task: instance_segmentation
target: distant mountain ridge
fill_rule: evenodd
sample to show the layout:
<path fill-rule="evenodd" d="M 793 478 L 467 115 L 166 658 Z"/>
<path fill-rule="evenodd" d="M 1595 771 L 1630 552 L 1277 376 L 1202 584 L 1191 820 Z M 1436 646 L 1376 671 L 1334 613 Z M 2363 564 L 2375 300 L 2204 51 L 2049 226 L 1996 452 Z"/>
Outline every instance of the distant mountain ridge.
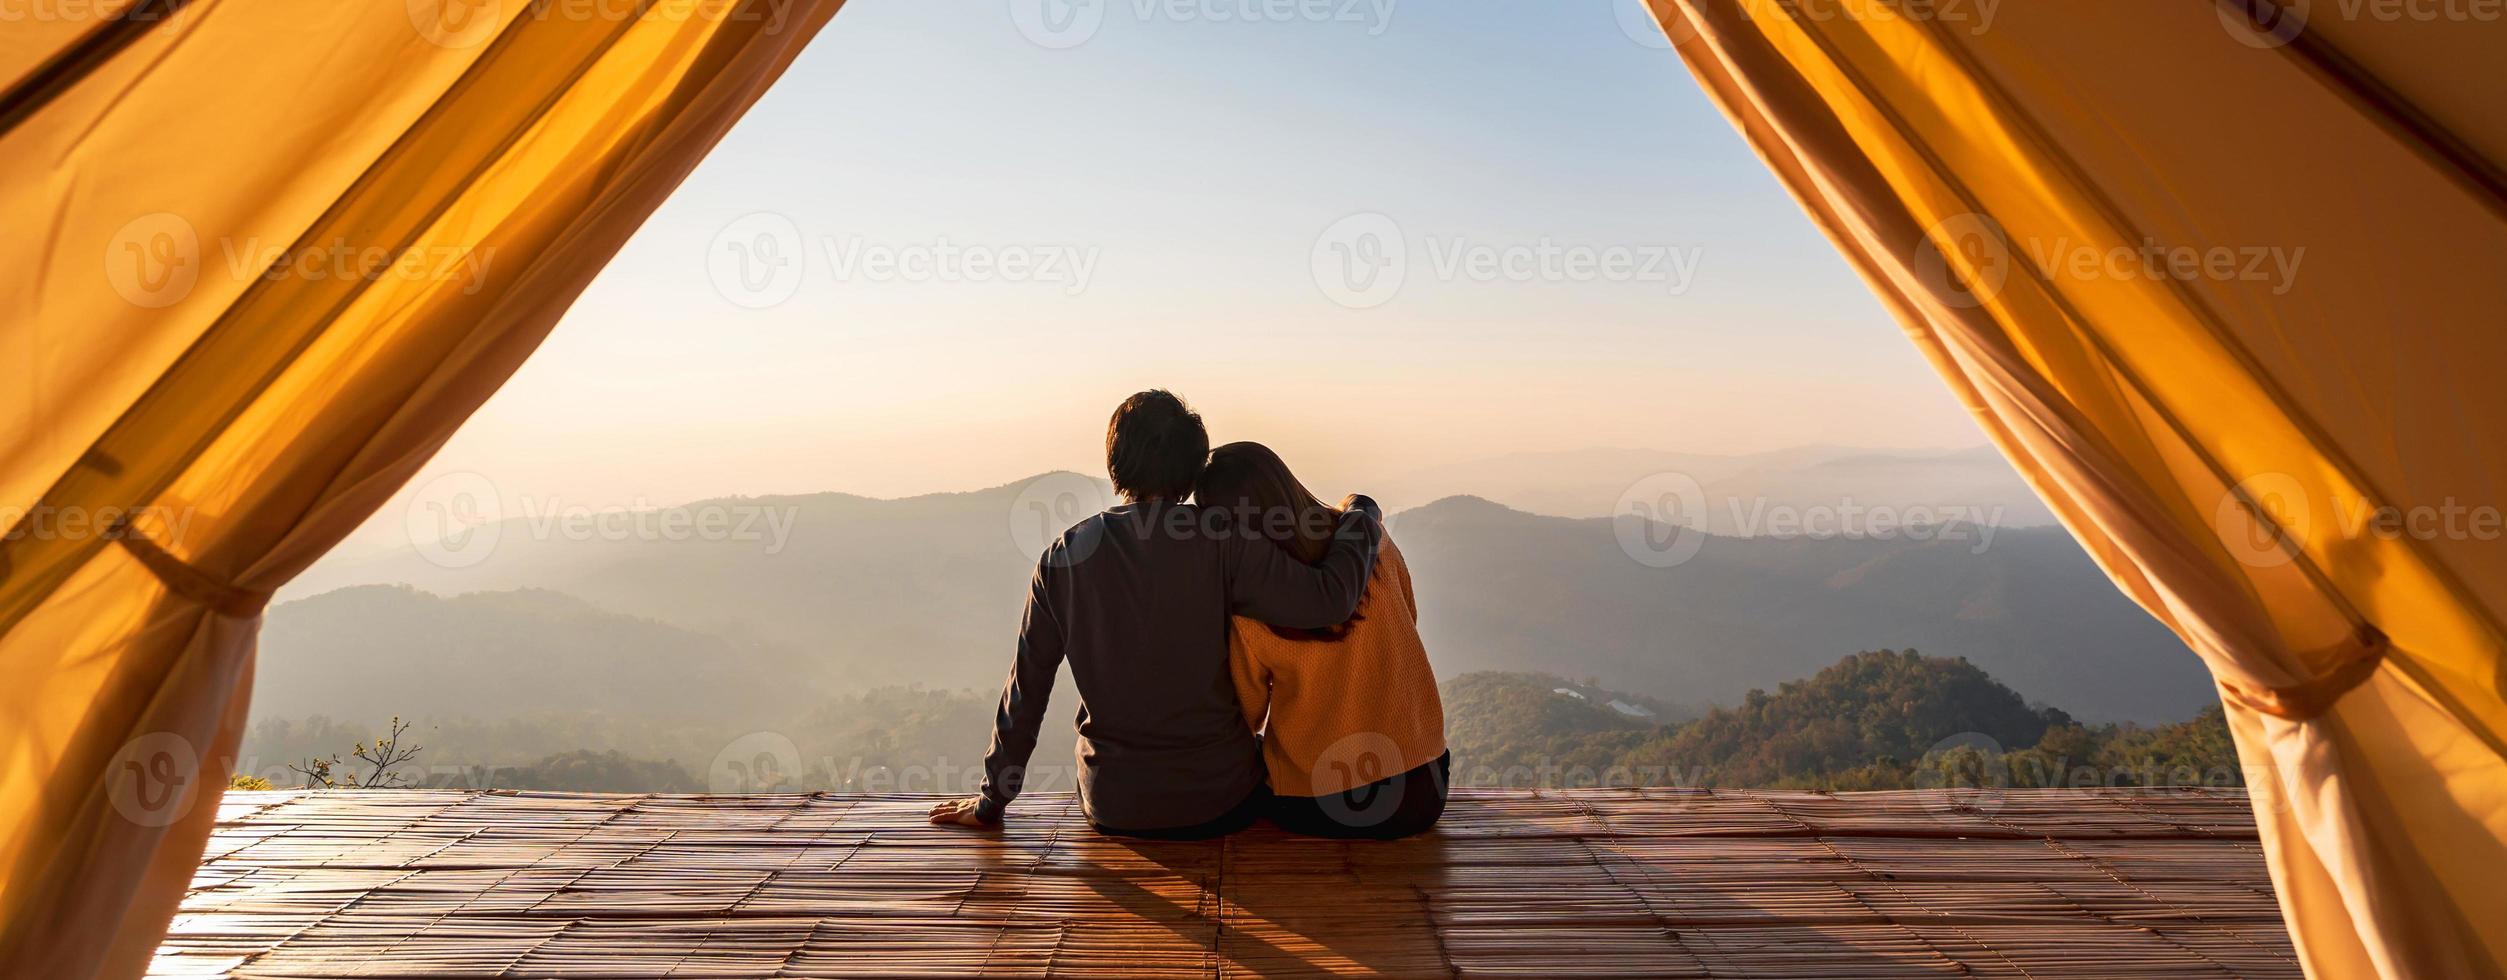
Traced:
<path fill-rule="evenodd" d="M 1748 522 L 1769 512 L 1879 507 L 1973 514 L 2005 527 L 2052 525 L 2053 515 L 1996 451 L 1988 445 L 1956 450 L 1888 450 L 1810 445 L 1764 453 L 1722 455 L 1645 450 L 1607 449 L 1513 454 L 1423 469 L 1397 477 L 1370 491 L 1393 506 L 1409 507 L 1456 495 L 1476 496 L 1533 514 L 1569 517 L 1615 517 L 1631 489 L 1668 474 L 1692 480 L 1707 508 L 1702 528 L 1721 534 L 1764 534 Z"/>
<path fill-rule="evenodd" d="M 785 682 L 794 668 L 781 651 L 597 607 L 583 599 L 540 588 L 444 597 L 397 584 L 348 587 L 271 608 L 261 637 L 252 703 L 257 714 L 280 717 L 321 716 L 364 719 L 422 712 L 492 717 L 522 714 L 554 706 L 577 710 L 633 712 L 655 717 L 731 717 L 747 711 L 790 711 L 805 705 L 806 693 Z"/>
<path fill-rule="evenodd" d="M 1599 684 L 1681 703 L 1729 702 L 1747 690 L 1810 674 L 1857 648 L 1916 648 L 1938 656 L 1964 657 L 2023 691 L 2058 692 L 2068 708 L 2094 720 L 2178 720 L 2213 698 L 2206 672 L 2176 638 L 2121 595 L 2064 530 L 2003 527 L 1980 549 L 1981 534 L 1965 540 L 1704 537 L 1690 559 L 1665 569 L 1641 566 L 1620 549 L 1620 528 L 1634 519 L 1567 519 L 1526 514 L 1473 498 L 1453 498 L 1394 516 L 1390 525 L 1410 564 L 1421 601 L 1423 634 L 1443 674 L 1483 670 L 1528 670 L 1599 678 Z"/>
<path fill-rule="evenodd" d="M 1451 498 L 1395 513 L 1389 522 L 1418 583 L 1424 636 L 1441 675 L 1477 670 L 1533 670 L 1580 677 L 1677 704 L 1728 703 L 1749 689 L 1804 676 L 1854 650 L 1901 647 L 1966 658 L 2023 691 L 2057 693 L 2068 708 L 2090 719 L 2179 720 L 2213 697 L 2206 674 L 2175 638 L 2122 597 L 2062 530 L 2004 527 L 1963 540 L 1703 537 L 1689 560 L 1668 568 L 1647 567 L 1622 547 L 1628 519 L 1545 517 L 1474 498 Z M 599 608 L 699 635 L 773 671 L 771 683 L 796 691 L 855 691 L 889 685 L 994 688 L 1005 670 L 1034 558 L 1036 512 L 1064 513 L 1104 483 L 1074 474 L 1049 474 L 985 490 L 885 500 L 838 494 L 722 499 L 688 507 L 787 507 L 790 535 L 773 547 L 761 540 L 570 537 L 513 517 L 501 524 L 492 552 L 449 567 L 419 548 L 316 567 L 290 596 L 360 584 L 406 584 L 437 595 L 551 589 Z M 273 609 L 265 669 L 283 681 L 291 663 L 339 665 L 362 654 L 341 634 L 322 641 L 322 659 L 292 659 L 302 636 L 287 624 L 316 607 Z M 538 655 L 572 657 L 592 651 L 556 644 Z M 393 624 L 380 617 L 363 624 L 381 637 Z"/>

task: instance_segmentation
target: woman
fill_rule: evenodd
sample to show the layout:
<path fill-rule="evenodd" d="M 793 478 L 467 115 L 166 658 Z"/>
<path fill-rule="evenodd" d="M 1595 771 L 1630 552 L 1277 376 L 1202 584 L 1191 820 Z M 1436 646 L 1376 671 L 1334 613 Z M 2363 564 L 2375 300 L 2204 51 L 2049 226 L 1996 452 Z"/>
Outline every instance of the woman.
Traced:
<path fill-rule="evenodd" d="M 1325 837 L 1391 839 L 1426 831 L 1443 813 L 1450 767 L 1436 682 L 1416 628 L 1416 606 L 1407 568 L 1389 536 L 1384 539 L 1356 616 L 1346 624 L 1323 630 L 1280 629 L 1240 616 L 1231 620 L 1231 665 L 1240 704 L 1248 724 L 1260 734 L 1273 792 L 1273 820 L 1293 832 Z M 1276 454 L 1258 443 L 1238 442 L 1214 449 L 1194 495 L 1201 508 L 1224 510 L 1244 532 L 1262 534 L 1309 564 L 1324 556 L 1339 514 L 1306 491 Z"/>

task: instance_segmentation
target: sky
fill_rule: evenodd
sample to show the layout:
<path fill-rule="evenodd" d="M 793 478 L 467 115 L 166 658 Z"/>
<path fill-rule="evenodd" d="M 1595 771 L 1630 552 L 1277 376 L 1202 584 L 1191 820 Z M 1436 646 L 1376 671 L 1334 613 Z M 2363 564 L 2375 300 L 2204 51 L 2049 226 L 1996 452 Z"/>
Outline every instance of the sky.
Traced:
<path fill-rule="evenodd" d="M 625 247 L 524 367 L 411 486 L 450 476 L 562 506 L 659 506 L 719 495 L 843 491 L 886 497 L 996 486 L 1052 469 L 1098 470 L 1106 415 L 1130 391 L 1166 386 L 1202 411 L 1217 441 L 1264 440 L 1329 497 L 1406 470 L 1526 451 L 1608 447 L 1739 453 L 1811 443 L 1918 449 L 1977 445 L 1983 439 L 1891 320 L 1699 89 L 1634 0 L 854 0 Z"/>

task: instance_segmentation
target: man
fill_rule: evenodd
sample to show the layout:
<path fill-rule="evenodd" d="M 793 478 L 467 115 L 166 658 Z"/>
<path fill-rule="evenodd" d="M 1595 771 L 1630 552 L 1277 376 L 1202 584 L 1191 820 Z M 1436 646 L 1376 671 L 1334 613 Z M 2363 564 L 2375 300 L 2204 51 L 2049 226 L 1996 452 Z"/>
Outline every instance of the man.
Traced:
<path fill-rule="evenodd" d="M 1207 459 L 1209 442 L 1200 418 L 1172 393 L 1155 389 L 1131 396 L 1113 414 L 1106 439 L 1108 473 L 1125 503 L 1082 521 L 1046 548 L 1033 577 L 1016 655 L 999 708 L 979 796 L 937 804 L 928 814 L 932 823 L 993 827 L 1019 792 L 1058 666 L 1067 658 L 1083 704 L 1077 716 L 1081 803 L 1091 823 L 1103 833 L 1192 840 L 1223 835 L 1250 824 L 1265 800 L 1259 746 L 1240 715 L 1228 667 L 1229 615 L 1243 615 L 1289 628 L 1321 628 L 1346 621 L 1358 607 L 1381 537 L 1380 515 L 1372 501 L 1353 496 L 1323 562 L 1309 566 L 1258 535 L 1238 532 L 1235 522 L 1251 517 L 1206 511 L 1186 502 Z"/>

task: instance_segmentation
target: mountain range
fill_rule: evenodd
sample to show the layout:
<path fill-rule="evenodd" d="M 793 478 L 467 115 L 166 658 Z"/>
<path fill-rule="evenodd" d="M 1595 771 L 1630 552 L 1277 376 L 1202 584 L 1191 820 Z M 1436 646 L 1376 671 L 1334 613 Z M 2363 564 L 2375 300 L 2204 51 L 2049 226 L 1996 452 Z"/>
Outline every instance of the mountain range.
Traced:
<path fill-rule="evenodd" d="M 1927 451 L 1810 446 L 1747 454 L 1703 454 L 1654 450 L 1598 449 L 1509 454 L 1432 467 L 1398 475 L 1367 491 L 1390 506 L 1409 507 L 1456 495 L 1480 497 L 1534 514 L 1567 517 L 1615 517 L 1631 490 L 1670 475 L 1691 482 L 1706 510 L 1697 526 L 1718 534 L 1760 535 L 1768 514 L 1881 506 L 1898 511 L 1921 510 L 2010 527 L 2053 525 L 2051 512 L 1993 447 Z"/>
<path fill-rule="evenodd" d="M 485 526 L 491 549 L 420 544 L 316 565 L 270 613 L 254 705 L 263 714 L 470 710 L 520 704 L 667 703 L 702 712 L 779 710 L 817 694 L 899 685 L 993 689 L 1005 671 L 1041 531 L 1037 522 L 1075 518 L 1103 482 L 1063 472 L 980 491 L 884 500 L 836 493 L 700 501 L 681 508 L 684 526 L 727 528 L 763 512 L 779 534 L 605 533 L 526 513 Z M 1395 513 L 1388 522 L 1415 575 L 1423 636 L 1442 676 L 1478 670 L 1544 671 L 1685 706 L 1732 702 L 1748 690 L 1804 676 L 1856 650 L 1890 648 L 1966 658 L 2016 688 L 2092 720 L 2178 721 L 2214 699 L 2205 671 L 2174 637 L 2121 596 L 2061 529 L 1952 525 L 1884 536 L 1745 537 L 1676 530 L 1633 516 L 1551 517 L 1473 497 L 1451 497 Z M 1695 552 L 1662 568 L 1649 543 L 1678 539 Z M 646 529 L 673 527 L 664 515 L 647 515 Z"/>

